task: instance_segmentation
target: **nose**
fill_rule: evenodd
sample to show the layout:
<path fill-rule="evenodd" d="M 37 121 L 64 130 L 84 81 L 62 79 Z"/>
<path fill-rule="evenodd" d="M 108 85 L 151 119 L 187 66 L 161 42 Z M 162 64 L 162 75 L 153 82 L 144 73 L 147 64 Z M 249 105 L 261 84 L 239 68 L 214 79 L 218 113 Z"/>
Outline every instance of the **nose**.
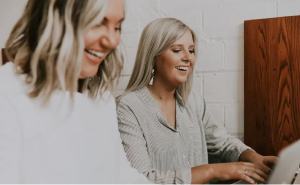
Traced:
<path fill-rule="evenodd" d="M 182 59 L 182 61 L 187 62 L 191 62 L 191 58 L 192 60 L 191 55 L 189 52 L 190 51 L 184 51 L 186 52 L 182 52 L 184 53 Z"/>
<path fill-rule="evenodd" d="M 119 43 L 119 41 L 120 39 L 118 34 L 116 34 L 115 29 L 116 28 L 110 28 L 106 29 L 104 34 L 101 40 L 101 44 L 105 47 L 109 49 L 113 49 L 117 47 Z"/>

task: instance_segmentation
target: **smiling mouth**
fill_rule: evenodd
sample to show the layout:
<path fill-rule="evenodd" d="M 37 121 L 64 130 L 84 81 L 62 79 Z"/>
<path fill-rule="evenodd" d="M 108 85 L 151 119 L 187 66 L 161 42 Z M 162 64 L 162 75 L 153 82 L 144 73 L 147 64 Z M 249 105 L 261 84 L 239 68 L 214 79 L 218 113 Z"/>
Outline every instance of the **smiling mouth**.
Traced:
<path fill-rule="evenodd" d="M 100 58 L 104 56 L 105 55 L 101 52 L 95 51 L 96 50 L 85 49 L 85 53 L 86 52 L 91 55 L 95 57 Z"/>
<path fill-rule="evenodd" d="M 178 67 L 174 67 L 177 69 L 182 71 L 186 71 L 190 68 L 188 67 L 176 66 Z"/>

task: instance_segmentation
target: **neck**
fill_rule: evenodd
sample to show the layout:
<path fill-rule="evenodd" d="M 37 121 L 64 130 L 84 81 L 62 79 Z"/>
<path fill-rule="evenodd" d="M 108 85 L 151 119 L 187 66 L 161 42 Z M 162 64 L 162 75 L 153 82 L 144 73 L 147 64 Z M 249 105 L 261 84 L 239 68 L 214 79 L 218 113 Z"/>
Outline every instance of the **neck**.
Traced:
<path fill-rule="evenodd" d="M 174 95 L 176 88 L 167 83 L 163 83 L 165 82 L 157 78 L 154 78 L 153 83 L 153 85 L 148 85 L 147 87 L 150 92 L 151 95 L 155 97 L 155 99 L 159 100 L 160 101 L 165 101 L 174 100 Z"/>

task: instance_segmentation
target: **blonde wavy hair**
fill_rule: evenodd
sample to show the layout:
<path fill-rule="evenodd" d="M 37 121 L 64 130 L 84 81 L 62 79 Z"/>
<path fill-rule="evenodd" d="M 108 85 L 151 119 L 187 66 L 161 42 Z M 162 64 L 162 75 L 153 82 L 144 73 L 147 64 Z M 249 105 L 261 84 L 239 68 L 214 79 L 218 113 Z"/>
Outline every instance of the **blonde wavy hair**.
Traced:
<path fill-rule="evenodd" d="M 40 96 L 45 104 L 48 102 L 50 97 L 55 90 L 59 89 L 65 91 L 69 91 L 72 98 L 75 92 L 88 92 L 89 97 L 94 98 L 103 95 L 104 91 L 113 89 L 114 79 L 119 79 L 123 63 L 123 57 L 119 46 L 111 52 L 99 66 L 97 74 L 90 78 L 78 80 L 81 70 L 83 54 L 85 45 L 84 40 L 84 34 L 87 30 L 101 22 L 105 14 L 107 6 L 107 0 L 29 0 L 21 17 L 13 28 L 9 37 L 6 43 L 6 53 L 9 59 L 14 62 L 18 74 L 26 74 L 26 83 L 30 86 L 29 97 L 35 98 Z"/>
<path fill-rule="evenodd" d="M 127 93 L 140 88 L 148 85 L 152 77 L 152 70 L 153 70 L 158 56 L 167 50 L 177 40 L 185 34 L 188 29 L 191 33 L 195 46 L 195 54 L 197 57 L 197 39 L 195 34 L 193 30 L 191 29 L 181 21 L 177 19 L 173 18 L 161 18 L 153 21 L 148 24 L 144 29 L 141 36 L 139 43 L 138 49 L 132 74 L 127 87 L 125 93 Z M 180 94 L 185 104 L 191 91 L 193 82 L 193 68 L 187 78 L 186 82 L 179 86 L 176 91 Z"/>

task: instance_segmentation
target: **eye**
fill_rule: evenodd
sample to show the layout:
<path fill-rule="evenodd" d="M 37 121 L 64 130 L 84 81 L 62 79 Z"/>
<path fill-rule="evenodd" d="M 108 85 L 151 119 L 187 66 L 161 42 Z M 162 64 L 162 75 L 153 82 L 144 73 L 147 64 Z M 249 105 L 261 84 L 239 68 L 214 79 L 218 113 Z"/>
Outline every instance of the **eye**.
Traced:
<path fill-rule="evenodd" d="M 182 50 L 178 49 L 180 50 L 176 49 L 178 50 L 173 50 L 174 53 L 178 53 Z"/>
<path fill-rule="evenodd" d="M 121 27 L 117 27 L 116 26 L 115 31 L 120 31 L 121 33 Z"/>
<path fill-rule="evenodd" d="M 101 24 L 97 24 L 93 27 L 98 28 L 96 27 L 101 27 L 103 25 Z"/>
<path fill-rule="evenodd" d="M 193 50 L 189 50 L 190 53 L 195 53 L 195 51 Z"/>

